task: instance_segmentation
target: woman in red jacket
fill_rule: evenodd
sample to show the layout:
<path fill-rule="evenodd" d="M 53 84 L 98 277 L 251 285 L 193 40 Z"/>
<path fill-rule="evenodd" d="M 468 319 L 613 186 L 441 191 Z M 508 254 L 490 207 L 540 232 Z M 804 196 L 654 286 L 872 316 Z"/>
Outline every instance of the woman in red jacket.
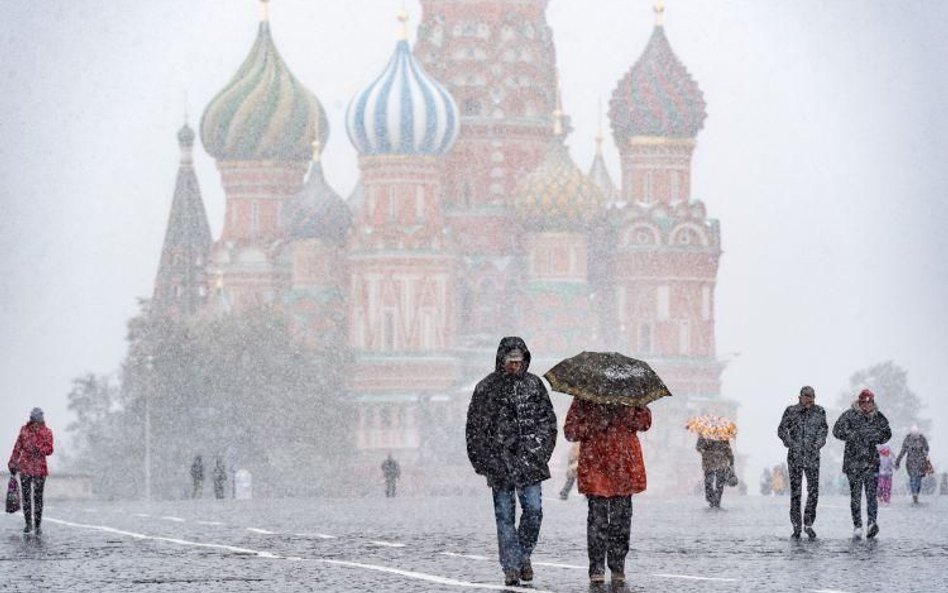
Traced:
<path fill-rule="evenodd" d="M 37 535 L 41 535 L 41 524 L 43 505 L 43 495 L 45 480 L 48 473 L 46 457 L 53 453 L 53 435 L 50 429 L 45 425 L 43 411 L 37 407 L 31 411 L 29 422 L 21 428 L 8 464 L 9 474 L 14 475 L 19 472 L 23 499 L 22 506 L 26 523 L 24 534 L 34 530 Z"/>
<path fill-rule="evenodd" d="M 648 408 L 601 404 L 575 398 L 566 417 L 564 431 L 567 441 L 580 442 L 578 470 L 578 491 L 588 496 L 587 537 L 590 582 L 603 582 L 605 578 L 604 564 L 607 559 L 613 583 L 620 584 L 625 581 L 624 564 L 629 549 L 632 509 L 631 496 L 646 490 L 646 473 L 640 444 L 636 432 L 649 430 L 651 423 L 651 413 Z"/>

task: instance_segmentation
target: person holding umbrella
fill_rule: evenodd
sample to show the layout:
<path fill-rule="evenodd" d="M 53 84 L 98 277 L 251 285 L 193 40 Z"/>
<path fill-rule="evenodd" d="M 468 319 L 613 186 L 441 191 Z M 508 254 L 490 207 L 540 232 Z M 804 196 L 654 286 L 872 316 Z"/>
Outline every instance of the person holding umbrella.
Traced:
<path fill-rule="evenodd" d="M 532 357 L 524 341 L 518 337 L 504 337 L 497 348 L 494 371 L 476 385 L 467 413 L 466 442 L 468 457 L 476 473 L 485 477 L 492 492 L 498 538 L 499 558 L 504 574 L 505 586 L 516 586 L 522 581 L 532 581 L 534 576 L 530 558 L 538 538 L 542 519 L 541 482 L 552 477 L 548 465 L 556 443 L 557 421 L 548 393 L 540 378 L 527 372 Z M 516 502 L 519 498 L 521 508 L 520 524 L 516 525 Z"/>
<path fill-rule="evenodd" d="M 580 443 L 577 472 L 579 492 L 587 496 L 587 547 L 590 580 L 593 584 L 605 582 L 605 566 L 610 568 L 613 586 L 625 583 L 625 561 L 630 547 L 632 496 L 646 490 L 647 476 L 641 446 L 636 433 L 650 429 L 652 421 L 651 411 L 644 405 L 658 398 L 671 395 L 658 377 L 646 363 L 615 353 L 584 353 L 555 365 L 545 376 L 555 390 L 574 395 L 564 426 L 564 433 L 568 441 Z"/>

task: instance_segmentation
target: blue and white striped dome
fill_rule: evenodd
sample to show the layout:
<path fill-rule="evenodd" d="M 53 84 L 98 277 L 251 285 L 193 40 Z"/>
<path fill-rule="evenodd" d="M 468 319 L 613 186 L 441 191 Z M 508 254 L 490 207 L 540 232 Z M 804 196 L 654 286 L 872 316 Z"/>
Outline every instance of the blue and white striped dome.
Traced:
<path fill-rule="evenodd" d="M 397 154 L 403 155 L 422 154 L 438 155 L 446 153 L 453 145 L 459 132 L 458 109 L 453 99 L 444 87 L 426 73 L 413 57 L 407 41 L 403 39 L 398 41 L 395 52 L 385 70 L 373 83 L 354 97 L 347 111 L 347 129 L 350 140 L 361 155 Z"/>

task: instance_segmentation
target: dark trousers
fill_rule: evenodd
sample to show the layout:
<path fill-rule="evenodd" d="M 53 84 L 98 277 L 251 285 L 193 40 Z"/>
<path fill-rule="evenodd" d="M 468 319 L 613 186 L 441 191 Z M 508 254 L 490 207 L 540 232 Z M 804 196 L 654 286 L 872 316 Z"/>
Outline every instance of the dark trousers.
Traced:
<path fill-rule="evenodd" d="M 28 476 L 21 473 L 20 480 L 22 495 L 22 507 L 27 526 L 39 527 L 41 523 L 43 508 L 43 495 L 46 477 L 42 476 Z"/>
<path fill-rule="evenodd" d="M 604 574 L 604 566 L 607 562 L 610 571 L 624 573 L 625 560 L 629 550 L 632 510 L 631 496 L 604 497 L 588 496 L 587 541 L 590 574 Z"/>
<path fill-rule="evenodd" d="M 807 498 L 802 525 L 813 526 L 816 516 L 819 488 L 819 466 L 813 467 L 805 467 L 798 465 L 790 465 L 789 470 L 790 492 L 790 520 L 795 529 L 799 529 L 801 524 L 802 481 L 805 473 L 807 488 Z"/>
<path fill-rule="evenodd" d="M 860 474 L 847 474 L 850 486 L 851 504 L 851 511 L 854 527 L 862 527 L 861 510 L 861 498 L 864 491 L 866 498 L 867 515 L 869 523 L 876 523 L 877 517 L 878 503 L 877 498 L 878 478 L 874 468 Z"/>
<path fill-rule="evenodd" d="M 707 501 L 711 507 L 719 507 L 721 500 L 727 476 L 727 471 L 723 469 L 705 471 L 705 495 Z"/>
<path fill-rule="evenodd" d="M 561 499 L 567 499 L 572 489 L 576 479 L 576 475 L 571 475 L 566 478 L 564 485 L 559 494 Z"/>
<path fill-rule="evenodd" d="M 396 489 L 396 479 L 385 479 L 386 493 L 386 497 L 395 497 Z"/>

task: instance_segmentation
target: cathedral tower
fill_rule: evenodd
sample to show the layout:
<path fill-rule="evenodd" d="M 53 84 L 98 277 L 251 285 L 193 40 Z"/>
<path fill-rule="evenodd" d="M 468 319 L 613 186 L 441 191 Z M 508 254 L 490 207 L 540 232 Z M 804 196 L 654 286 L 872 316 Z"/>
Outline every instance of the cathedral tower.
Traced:
<path fill-rule="evenodd" d="M 205 302 L 207 293 L 206 264 L 212 239 L 205 209 L 193 165 L 192 155 L 195 133 L 186 123 L 177 134 L 181 155 L 175 188 L 151 304 L 151 312 L 159 316 L 184 317 L 195 314 Z"/>
<path fill-rule="evenodd" d="M 356 357 L 350 388 L 360 401 L 359 448 L 365 451 L 375 449 L 404 449 L 408 456 L 439 448 L 430 441 L 437 436 L 422 432 L 421 426 L 439 427 L 422 416 L 433 413 L 430 398 L 444 396 L 459 378 L 457 360 L 446 353 L 454 348 L 457 331 L 457 256 L 442 213 L 442 177 L 445 156 L 454 144 L 458 133 L 458 110 L 452 97 L 413 57 L 407 39 L 407 15 L 401 12 L 402 31 L 391 59 L 380 77 L 353 98 L 347 113 L 348 136 L 359 153 L 360 185 L 362 195 L 356 217 L 356 231 L 350 235 L 349 343 Z"/>
<path fill-rule="evenodd" d="M 318 134 L 321 147 L 325 146 L 328 130 L 326 115 L 318 99 L 293 76 L 278 53 L 271 34 L 267 12 L 268 0 L 262 0 L 257 38 L 249 54 L 231 80 L 207 106 L 201 121 L 201 136 L 206 151 L 216 159 L 226 197 L 225 218 L 222 235 L 213 248 L 212 262 L 235 308 L 240 309 L 275 301 L 278 292 L 288 281 L 287 272 L 274 265 L 273 247 L 285 237 L 279 223 L 280 213 L 288 198 L 300 192 L 311 155 L 312 145 Z"/>

